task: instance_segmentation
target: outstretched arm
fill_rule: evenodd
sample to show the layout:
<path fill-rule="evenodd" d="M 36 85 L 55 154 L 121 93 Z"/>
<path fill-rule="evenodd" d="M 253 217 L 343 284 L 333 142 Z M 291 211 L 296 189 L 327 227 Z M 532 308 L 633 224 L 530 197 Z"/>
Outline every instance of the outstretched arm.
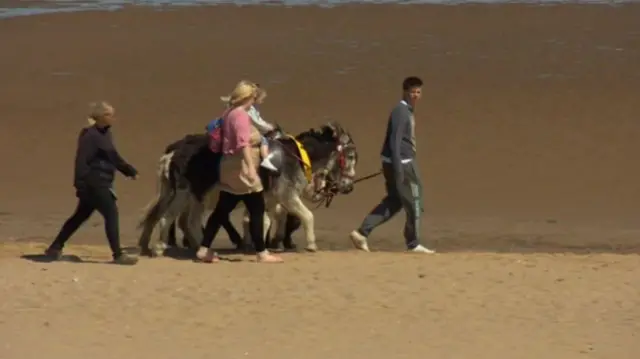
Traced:
<path fill-rule="evenodd" d="M 137 176 L 138 172 L 136 169 L 122 158 L 116 149 L 112 141 L 110 133 L 109 133 L 104 136 L 99 136 L 98 144 L 98 148 L 102 150 L 106 153 L 109 160 L 121 173 L 128 177 L 133 177 Z"/>
<path fill-rule="evenodd" d="M 256 107 L 252 107 L 248 112 L 249 115 L 253 124 L 258 130 L 261 134 L 266 134 L 266 133 L 274 130 L 275 126 L 267 122 L 262 118 L 260 114 L 255 108 Z"/>

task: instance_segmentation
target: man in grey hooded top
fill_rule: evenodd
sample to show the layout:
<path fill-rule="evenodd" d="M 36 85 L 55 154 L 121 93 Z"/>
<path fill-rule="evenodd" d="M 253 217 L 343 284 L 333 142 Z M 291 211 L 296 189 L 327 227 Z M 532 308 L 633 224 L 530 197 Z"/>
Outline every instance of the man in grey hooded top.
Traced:
<path fill-rule="evenodd" d="M 356 248 L 365 251 L 369 251 L 367 237 L 379 225 L 386 222 L 401 210 L 405 210 L 407 216 L 404 228 L 405 243 L 409 251 L 420 253 L 435 253 L 419 243 L 420 216 L 422 211 L 422 184 L 417 170 L 416 155 L 415 120 L 413 112 L 417 102 L 421 98 L 423 81 L 417 77 L 407 77 L 403 82 L 402 86 L 403 94 L 402 99 L 394 108 L 389 117 L 385 138 L 381 153 L 382 169 L 385 180 L 386 195 L 376 207 L 367 215 L 358 229 L 351 232 L 350 238 Z"/>

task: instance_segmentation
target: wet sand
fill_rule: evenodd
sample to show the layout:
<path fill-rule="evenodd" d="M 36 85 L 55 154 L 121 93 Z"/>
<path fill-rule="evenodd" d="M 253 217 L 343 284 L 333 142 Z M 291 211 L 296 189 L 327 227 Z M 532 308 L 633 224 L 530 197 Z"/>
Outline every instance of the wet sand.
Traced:
<path fill-rule="evenodd" d="M 0 259 L 3 301 L 0 310 L 0 357 L 29 359 L 46 349 L 49 356 L 111 358 L 115 356 L 194 357 L 337 357 L 540 358 L 634 358 L 640 355 L 638 278 L 633 272 L 638 266 L 640 196 L 636 154 L 640 152 L 637 94 L 640 83 L 640 6 L 346 6 L 337 8 L 215 7 L 166 9 L 128 8 L 123 11 L 47 15 L 0 20 L 0 79 L 2 175 L 0 179 Z M 267 268 L 250 263 L 250 257 L 235 256 L 243 262 L 208 266 L 169 259 L 144 260 L 134 269 L 79 263 L 39 264 L 19 257 L 40 252 L 73 209 L 72 169 L 75 140 L 89 101 L 102 97 L 116 104 L 120 120 L 114 134 L 122 154 L 139 168 L 143 177 L 137 182 L 118 179 L 124 244 L 136 243 L 135 221 L 155 192 L 154 164 L 166 144 L 188 132 L 197 132 L 222 109 L 218 99 L 243 77 L 265 85 L 270 92 L 261 112 L 294 133 L 337 119 L 354 134 L 360 154 L 359 175 L 379 169 L 378 153 L 388 112 L 398 99 L 400 80 L 411 73 L 425 78 L 425 96 L 417 111 L 420 168 L 426 191 L 425 242 L 442 253 L 426 258 L 402 254 L 401 215 L 372 234 L 371 247 L 382 252 L 367 255 L 351 251 L 346 236 L 377 201 L 384 185 L 380 179 L 366 181 L 350 196 L 336 199 L 331 208 L 316 211 L 318 242 L 325 253 L 286 255 L 287 264 Z M 74 238 L 69 252 L 88 260 L 107 261 L 101 218 L 97 215 Z M 233 53 L 248 54 L 235 61 Z"/>

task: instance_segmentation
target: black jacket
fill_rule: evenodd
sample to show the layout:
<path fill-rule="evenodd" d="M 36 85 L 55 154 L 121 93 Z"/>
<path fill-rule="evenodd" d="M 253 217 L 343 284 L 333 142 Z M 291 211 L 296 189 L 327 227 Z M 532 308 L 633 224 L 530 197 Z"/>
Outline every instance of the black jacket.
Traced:
<path fill-rule="evenodd" d="M 112 187 L 116 169 L 128 177 L 133 177 L 137 175 L 137 170 L 123 159 L 116 150 L 112 140 L 112 136 L 109 127 L 100 128 L 96 126 L 90 126 L 82 129 L 79 135 L 75 161 L 74 182 L 74 186 L 78 191 L 82 191 L 89 187 Z"/>

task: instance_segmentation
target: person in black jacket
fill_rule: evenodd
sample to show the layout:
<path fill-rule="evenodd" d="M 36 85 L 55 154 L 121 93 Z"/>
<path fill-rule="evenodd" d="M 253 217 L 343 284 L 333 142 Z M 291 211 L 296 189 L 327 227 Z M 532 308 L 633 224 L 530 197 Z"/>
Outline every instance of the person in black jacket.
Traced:
<path fill-rule="evenodd" d="M 75 161 L 74 182 L 78 203 L 74 213 L 64 224 L 53 242 L 44 253 L 54 261 L 61 257 L 63 248 L 66 242 L 91 215 L 96 210 L 104 217 L 106 233 L 113 256 L 115 264 L 132 265 L 137 263 L 137 258 L 124 254 L 120 246 L 119 229 L 119 219 L 115 193 L 112 188 L 116 169 L 131 179 L 137 179 L 138 173 L 136 169 L 122 158 L 114 147 L 110 128 L 114 121 L 114 108 L 106 102 L 99 102 L 91 105 L 91 111 L 89 120 L 90 126 L 82 129 L 79 135 Z"/>

